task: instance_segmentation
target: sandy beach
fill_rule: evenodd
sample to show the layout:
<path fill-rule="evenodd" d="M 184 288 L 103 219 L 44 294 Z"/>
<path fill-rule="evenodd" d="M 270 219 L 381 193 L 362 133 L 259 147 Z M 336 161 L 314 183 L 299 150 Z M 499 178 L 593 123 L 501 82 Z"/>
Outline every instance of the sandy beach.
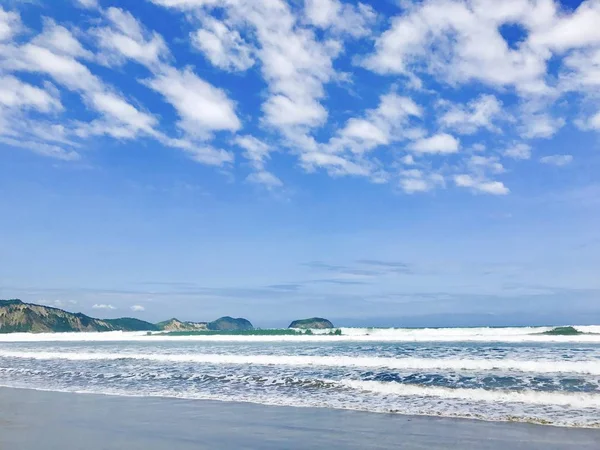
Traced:
<path fill-rule="evenodd" d="M 126 449 L 130 450 L 227 448 L 246 449 L 366 449 L 494 449 L 562 449 L 571 448 L 595 450 L 600 448 L 600 430 L 564 428 L 524 424 L 380 414 L 312 408 L 273 407 L 252 404 L 142 397 L 126 397 L 50 392 L 19 389 L 0 388 L 0 450 L 7 450 L 59 450 L 82 449 L 93 450 Z"/>

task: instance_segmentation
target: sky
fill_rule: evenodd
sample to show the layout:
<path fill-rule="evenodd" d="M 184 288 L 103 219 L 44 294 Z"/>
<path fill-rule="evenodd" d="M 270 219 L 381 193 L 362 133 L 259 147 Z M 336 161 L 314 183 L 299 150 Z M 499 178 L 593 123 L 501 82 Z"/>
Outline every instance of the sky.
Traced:
<path fill-rule="evenodd" d="M 102 317 L 134 316 L 153 322 L 175 316 L 184 320 L 211 320 L 223 315 L 247 317 L 257 326 L 283 326 L 293 319 L 323 315 L 340 325 L 450 326 L 600 323 L 600 1 L 506 0 L 381 0 L 369 2 L 325 0 L 0 0 L 0 298 L 17 298 Z"/>

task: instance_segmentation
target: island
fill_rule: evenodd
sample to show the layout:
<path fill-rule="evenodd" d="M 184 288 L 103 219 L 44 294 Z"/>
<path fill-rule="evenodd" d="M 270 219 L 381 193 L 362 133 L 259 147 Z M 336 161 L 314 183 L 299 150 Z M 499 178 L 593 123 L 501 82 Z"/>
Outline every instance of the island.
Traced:
<path fill-rule="evenodd" d="M 253 330 L 254 328 L 251 322 L 246 319 L 242 318 L 234 318 L 227 316 L 225 316 L 207 324 L 207 329 L 213 331 L 234 331 L 249 330 Z"/>
<path fill-rule="evenodd" d="M 329 320 L 322 318 L 314 317 L 314 318 L 295 320 L 290 324 L 288 328 L 303 329 L 330 329 L 335 327 Z"/>

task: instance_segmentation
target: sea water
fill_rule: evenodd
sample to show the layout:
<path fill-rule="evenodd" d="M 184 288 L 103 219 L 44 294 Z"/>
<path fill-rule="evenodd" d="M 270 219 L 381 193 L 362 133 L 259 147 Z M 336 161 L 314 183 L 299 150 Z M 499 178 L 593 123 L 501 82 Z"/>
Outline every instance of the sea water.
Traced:
<path fill-rule="evenodd" d="M 551 328 L 343 329 L 341 337 L 322 334 L 295 336 L 164 336 L 141 333 L 113 333 L 17 334 L 0 335 L 0 386 L 130 396 L 153 396 L 250 402 L 263 404 L 360 410 L 373 412 L 535 422 L 560 426 L 600 427 L 600 327 L 575 327 L 586 334 L 570 336 L 542 335 Z"/>

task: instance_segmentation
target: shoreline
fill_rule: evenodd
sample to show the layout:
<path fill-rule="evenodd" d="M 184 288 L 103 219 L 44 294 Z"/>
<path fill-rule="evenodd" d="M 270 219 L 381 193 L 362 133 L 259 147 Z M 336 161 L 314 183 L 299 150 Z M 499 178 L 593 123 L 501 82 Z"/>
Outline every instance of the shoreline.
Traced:
<path fill-rule="evenodd" d="M 150 394 L 141 395 L 106 392 L 72 391 L 30 387 L 21 387 L 9 386 L 0 384 L 0 391 L 4 389 L 35 392 L 90 396 L 142 399 L 157 399 L 177 402 L 181 401 L 194 402 L 207 402 L 217 404 L 253 405 L 257 407 L 303 409 L 314 410 L 343 411 L 364 414 L 370 414 L 392 416 L 398 416 L 402 418 L 440 419 L 461 422 L 465 421 L 470 422 L 498 423 L 528 425 L 579 430 L 594 430 L 600 432 L 600 423 L 592 426 L 571 426 L 552 423 L 541 420 L 522 420 L 518 418 L 503 420 L 494 420 L 474 415 L 456 416 L 446 416 L 434 414 L 410 414 L 393 411 L 380 411 L 359 409 L 311 406 L 303 405 L 286 405 L 270 403 L 261 403 L 249 400 L 236 400 L 181 397 L 170 396 L 161 394 L 154 395 Z"/>
<path fill-rule="evenodd" d="M 0 448 L 38 449 L 40 441 L 45 443 L 44 449 L 74 450 L 84 447 L 89 450 L 128 448 L 154 450 L 170 447 L 174 449 L 222 448 L 301 449 L 362 448 L 385 449 L 398 448 L 400 442 L 405 449 L 450 449 L 459 445 L 464 448 L 497 450 L 504 449 L 561 449 L 573 447 L 588 450 L 600 448 L 600 430 L 591 428 L 571 428 L 512 422 L 495 422 L 473 419 L 414 416 L 321 408 L 272 406 L 249 403 L 155 397 L 132 397 L 87 393 L 83 394 L 16 388 L 0 387 Z"/>

